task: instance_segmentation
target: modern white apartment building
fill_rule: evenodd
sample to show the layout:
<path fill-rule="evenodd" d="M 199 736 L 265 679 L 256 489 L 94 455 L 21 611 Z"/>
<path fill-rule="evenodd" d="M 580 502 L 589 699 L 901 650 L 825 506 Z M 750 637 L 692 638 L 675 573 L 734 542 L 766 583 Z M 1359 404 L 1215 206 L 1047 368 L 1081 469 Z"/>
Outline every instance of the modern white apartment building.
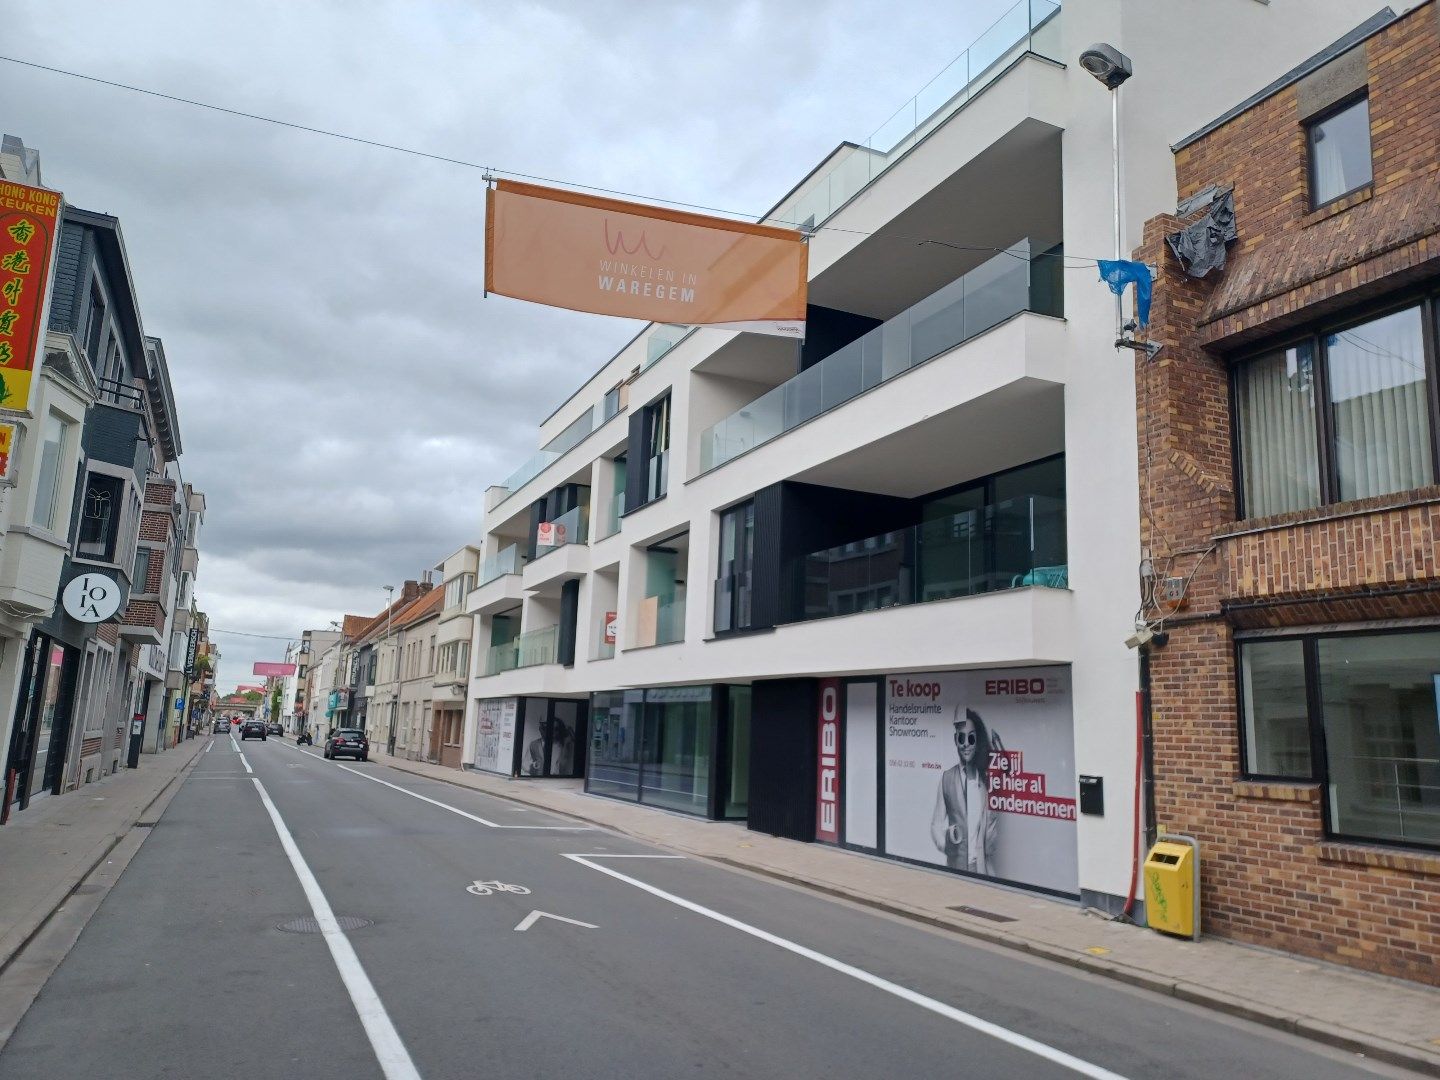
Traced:
<path fill-rule="evenodd" d="M 1141 562 L 1133 354 L 1116 350 L 1115 300 L 1098 280 L 1094 259 L 1113 257 L 1112 94 L 1077 63 L 1082 50 L 1104 41 L 1131 57 L 1135 72 L 1121 90 L 1124 251 L 1138 243 L 1141 222 L 1176 205 L 1171 145 L 1372 14 L 1361 0 L 1265 1 L 1092 0 L 1022 0 L 868 141 L 839 145 L 763 219 L 810 228 L 808 336 L 804 342 L 703 328 L 649 325 L 541 424 L 539 453 L 486 495 L 482 565 L 465 607 L 475 618 L 465 764 L 511 775 L 584 775 L 590 792 L 718 818 L 746 818 L 755 830 L 841 845 L 1035 888 L 1117 911 L 1130 889 L 1140 823 L 1136 814 L 1138 658 L 1131 650 Z"/>

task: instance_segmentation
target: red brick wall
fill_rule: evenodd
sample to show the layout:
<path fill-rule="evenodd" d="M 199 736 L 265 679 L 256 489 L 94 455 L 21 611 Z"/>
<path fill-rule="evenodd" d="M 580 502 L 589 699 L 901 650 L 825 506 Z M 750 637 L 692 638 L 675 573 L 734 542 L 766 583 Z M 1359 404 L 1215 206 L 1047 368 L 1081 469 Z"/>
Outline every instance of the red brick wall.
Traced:
<path fill-rule="evenodd" d="M 1185 607 L 1166 609 L 1169 642 L 1151 651 L 1156 815 L 1162 827 L 1195 835 L 1202 842 L 1202 905 L 1206 931 L 1440 985 L 1440 855 L 1326 840 L 1318 784 L 1249 783 L 1242 778 L 1234 645 L 1237 628 L 1303 626 L 1440 615 L 1440 487 L 1252 521 L 1236 522 L 1227 357 L 1238 348 L 1440 272 L 1440 18 L 1434 3 L 1412 13 L 1366 43 L 1374 185 L 1332 207 L 1310 212 L 1304 133 L 1294 86 L 1268 99 L 1176 154 L 1177 180 L 1182 197 L 1214 184 L 1234 187 L 1239 237 L 1225 272 L 1197 282 L 1184 276 L 1163 245 L 1163 235 L 1181 223 L 1168 215 L 1148 222 L 1138 257 L 1158 267 L 1151 334 L 1164 348 L 1155 360 L 1136 359 L 1143 543 L 1160 577 L 1192 577 Z"/>

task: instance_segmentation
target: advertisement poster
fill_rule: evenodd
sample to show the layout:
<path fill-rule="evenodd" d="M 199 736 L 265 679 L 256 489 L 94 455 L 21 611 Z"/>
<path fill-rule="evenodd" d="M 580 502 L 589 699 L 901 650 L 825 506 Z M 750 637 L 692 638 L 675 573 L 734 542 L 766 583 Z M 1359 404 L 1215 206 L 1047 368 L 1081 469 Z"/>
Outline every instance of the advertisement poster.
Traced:
<path fill-rule="evenodd" d="M 808 281 L 808 248 L 800 230 L 766 226 L 511 181 L 502 181 L 487 190 L 485 268 L 486 292 L 573 310 L 681 325 L 711 325 L 729 329 L 796 338 L 804 338 Z"/>
<path fill-rule="evenodd" d="M 886 853 L 969 873 L 1070 894 L 1078 893 L 1074 746 L 1070 670 L 1064 666 L 889 676 L 886 681 L 885 754 L 885 841 Z"/>
<path fill-rule="evenodd" d="M 475 768 L 509 776 L 512 770 L 517 704 L 517 698 L 481 700 L 477 705 L 477 735 Z"/>

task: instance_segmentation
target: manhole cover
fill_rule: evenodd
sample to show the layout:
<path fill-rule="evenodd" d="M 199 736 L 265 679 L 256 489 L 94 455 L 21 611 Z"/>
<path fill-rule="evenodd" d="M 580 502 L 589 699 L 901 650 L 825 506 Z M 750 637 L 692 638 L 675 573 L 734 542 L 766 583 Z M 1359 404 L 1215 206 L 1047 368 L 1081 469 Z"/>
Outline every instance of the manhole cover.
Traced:
<path fill-rule="evenodd" d="M 305 916 L 277 925 L 278 930 L 290 933 L 319 933 L 321 928 L 314 917 Z M 344 915 L 335 917 L 340 929 L 346 931 L 356 930 L 373 925 L 373 921 L 360 917 Z"/>

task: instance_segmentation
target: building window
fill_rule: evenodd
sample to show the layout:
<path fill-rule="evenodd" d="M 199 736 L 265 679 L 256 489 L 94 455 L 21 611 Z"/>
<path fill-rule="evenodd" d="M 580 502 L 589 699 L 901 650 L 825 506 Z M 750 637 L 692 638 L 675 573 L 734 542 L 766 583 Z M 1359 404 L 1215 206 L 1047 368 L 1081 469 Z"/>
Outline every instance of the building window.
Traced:
<path fill-rule="evenodd" d="M 1372 166 L 1368 98 L 1362 97 L 1307 125 L 1311 202 L 1312 208 L 1317 208 L 1362 188 L 1372 181 Z"/>
<path fill-rule="evenodd" d="M 146 593 L 152 591 L 147 587 L 151 561 L 152 549 L 142 547 L 137 549 L 136 558 L 132 575 L 132 590 L 136 593 Z"/>
<path fill-rule="evenodd" d="M 1234 369 L 1233 390 L 1243 517 L 1255 518 L 1342 501 L 1407 491 L 1433 483 L 1436 474 L 1430 417 L 1436 391 L 1427 377 L 1426 338 L 1434 339 L 1433 299 L 1357 323 L 1313 334 L 1296 344 L 1243 361 Z"/>
<path fill-rule="evenodd" d="M 714 628 L 716 633 L 747 629 L 751 627 L 751 577 L 754 549 L 754 502 L 748 501 L 720 514 L 719 560 L 715 588 Z"/>
<path fill-rule="evenodd" d="M 1328 835 L 1346 838 L 1440 848 L 1440 631 L 1330 635 L 1240 643 L 1239 650 L 1246 775 L 1320 781 Z"/>
<path fill-rule="evenodd" d="M 53 531 L 59 494 L 61 467 L 71 425 L 52 412 L 46 418 L 43 430 L 36 480 L 36 492 L 33 524 Z"/>
<path fill-rule="evenodd" d="M 671 400 L 668 394 L 663 398 L 645 409 L 646 464 L 645 468 L 646 498 L 647 503 L 665 495 L 668 489 L 668 462 L 670 443 L 670 428 Z"/>
<path fill-rule="evenodd" d="M 112 561 L 120 522 L 124 483 L 120 478 L 92 473 L 87 476 L 85 497 L 81 507 L 81 514 L 76 552 L 82 557 L 105 561 Z"/>

